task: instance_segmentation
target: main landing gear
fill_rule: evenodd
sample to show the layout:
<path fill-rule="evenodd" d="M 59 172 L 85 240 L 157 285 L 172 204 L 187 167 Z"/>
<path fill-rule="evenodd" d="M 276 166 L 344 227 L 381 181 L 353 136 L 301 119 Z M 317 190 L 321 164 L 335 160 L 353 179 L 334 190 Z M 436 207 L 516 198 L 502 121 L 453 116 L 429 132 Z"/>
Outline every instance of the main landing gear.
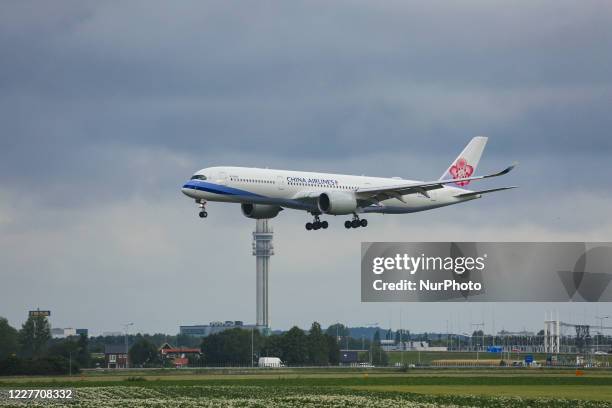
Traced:
<path fill-rule="evenodd" d="M 345 221 L 344 226 L 348 229 L 352 228 L 365 227 L 368 225 L 368 221 L 365 219 L 360 219 L 355 213 L 352 221 L 350 220 Z"/>
<path fill-rule="evenodd" d="M 317 230 L 321 228 L 326 229 L 327 229 L 329 225 L 327 221 L 320 221 L 320 219 L 318 215 L 314 215 L 314 220 L 311 224 L 311 222 L 306 223 L 305 226 L 306 230 Z"/>
<path fill-rule="evenodd" d="M 199 204 L 200 211 L 199 214 L 198 214 L 200 218 L 205 218 L 209 215 L 208 214 L 205 207 L 206 205 L 206 200 L 202 199 L 198 200 L 195 201 Z"/>

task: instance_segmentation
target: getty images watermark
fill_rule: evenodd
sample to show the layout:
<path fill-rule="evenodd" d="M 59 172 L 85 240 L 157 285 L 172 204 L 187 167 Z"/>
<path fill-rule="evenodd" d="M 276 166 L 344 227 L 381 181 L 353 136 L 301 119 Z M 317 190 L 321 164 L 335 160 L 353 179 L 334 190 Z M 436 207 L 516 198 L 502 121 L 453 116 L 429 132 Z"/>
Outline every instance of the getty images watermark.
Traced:
<path fill-rule="evenodd" d="M 549 302 L 572 301 L 612 301 L 612 286 L 608 284 L 612 279 L 612 243 L 558 242 L 431 242 L 409 243 L 367 242 L 362 244 L 361 277 L 362 281 L 361 294 L 362 301 L 369 302 L 384 301 L 514 301 Z"/>

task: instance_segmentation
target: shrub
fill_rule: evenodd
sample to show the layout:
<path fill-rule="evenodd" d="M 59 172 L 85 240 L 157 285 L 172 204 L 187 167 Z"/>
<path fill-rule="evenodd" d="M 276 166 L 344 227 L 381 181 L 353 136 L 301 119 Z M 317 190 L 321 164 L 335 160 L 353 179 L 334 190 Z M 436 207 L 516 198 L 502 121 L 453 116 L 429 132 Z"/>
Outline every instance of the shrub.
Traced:
<path fill-rule="evenodd" d="M 5 359 L 0 361 L 0 376 L 19 375 L 49 375 L 68 374 L 70 369 L 69 362 L 66 358 L 56 356 L 37 359 L 27 359 L 14 356 L 10 356 Z M 73 362 L 72 367 L 72 372 L 77 373 L 80 371 L 78 365 Z"/>

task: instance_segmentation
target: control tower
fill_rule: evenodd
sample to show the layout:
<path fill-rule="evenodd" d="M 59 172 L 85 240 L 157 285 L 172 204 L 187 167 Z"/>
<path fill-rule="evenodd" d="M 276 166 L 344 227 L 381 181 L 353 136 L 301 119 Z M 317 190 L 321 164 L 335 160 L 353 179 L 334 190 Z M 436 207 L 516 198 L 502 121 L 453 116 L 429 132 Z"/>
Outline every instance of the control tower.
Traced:
<path fill-rule="evenodd" d="M 256 227 L 253 233 L 253 255 L 256 256 L 256 325 L 264 329 L 269 329 L 268 278 L 270 260 L 270 256 L 274 254 L 272 242 L 273 236 L 273 229 L 268 225 L 269 219 L 258 219 L 256 222 Z"/>

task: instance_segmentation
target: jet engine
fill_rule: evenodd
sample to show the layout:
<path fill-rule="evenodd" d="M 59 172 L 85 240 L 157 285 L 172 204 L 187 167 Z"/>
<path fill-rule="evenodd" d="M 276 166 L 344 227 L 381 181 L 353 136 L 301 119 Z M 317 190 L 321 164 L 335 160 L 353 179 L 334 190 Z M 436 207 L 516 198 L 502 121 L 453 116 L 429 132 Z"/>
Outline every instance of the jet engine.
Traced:
<path fill-rule="evenodd" d="M 281 207 L 274 205 L 262 204 L 242 203 L 241 208 L 242 212 L 246 217 L 254 219 L 267 219 L 276 217 L 282 209 Z"/>
<path fill-rule="evenodd" d="M 346 192 L 333 191 L 331 192 L 326 192 L 321 194 L 318 198 L 317 204 L 320 211 L 326 214 L 338 215 L 351 214 L 357 209 L 357 201 L 354 194 Z"/>

